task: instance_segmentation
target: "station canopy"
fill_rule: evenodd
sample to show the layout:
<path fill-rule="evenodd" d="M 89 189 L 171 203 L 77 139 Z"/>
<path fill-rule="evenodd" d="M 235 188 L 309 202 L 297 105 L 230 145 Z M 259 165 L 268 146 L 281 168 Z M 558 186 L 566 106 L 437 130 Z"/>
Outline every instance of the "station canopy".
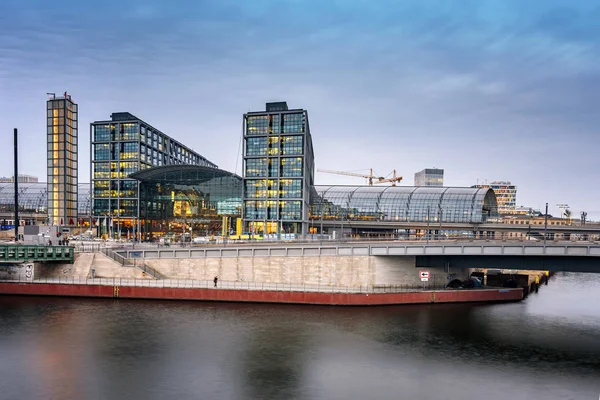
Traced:
<path fill-rule="evenodd" d="M 47 212 L 47 183 L 43 182 L 36 183 L 18 183 L 19 193 L 19 208 L 21 212 L 34 213 L 38 213 L 43 214 Z M 0 185 L 0 212 L 14 212 L 14 182 L 2 182 Z M 78 215 L 90 215 L 91 198 L 90 197 L 90 183 L 80 183 L 78 186 Z"/>
<path fill-rule="evenodd" d="M 364 221 L 435 222 L 460 223 L 481 223 L 498 216 L 498 207 L 495 193 L 490 188 L 434 187 L 375 186 L 322 186 L 315 186 L 311 194 L 310 219 Z"/>

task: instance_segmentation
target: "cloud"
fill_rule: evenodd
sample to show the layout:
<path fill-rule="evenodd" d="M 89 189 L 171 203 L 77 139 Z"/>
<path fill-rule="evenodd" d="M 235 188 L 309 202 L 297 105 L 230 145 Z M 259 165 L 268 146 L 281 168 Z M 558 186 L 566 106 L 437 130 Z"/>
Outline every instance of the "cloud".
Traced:
<path fill-rule="evenodd" d="M 380 173 L 397 169 L 409 184 L 415 171 L 435 165 L 446 169 L 449 185 L 469 185 L 480 179 L 511 180 L 519 184 L 519 204 L 568 201 L 573 207 L 592 209 L 600 189 L 593 187 L 599 120 L 595 107 L 600 101 L 600 12 L 591 3 L 554 0 L 531 3 L 514 0 L 483 2 L 474 0 L 454 1 L 269 1 L 182 1 L 170 5 L 161 1 L 107 0 L 101 8 L 73 0 L 56 3 L 28 0 L 0 1 L 0 132 L 10 132 L 14 124 L 31 133 L 43 136 L 45 92 L 69 90 L 80 105 L 80 165 L 87 165 L 87 129 L 90 121 L 107 118 L 113 111 L 130 111 L 226 168 L 235 169 L 242 112 L 262 108 L 267 100 L 287 100 L 290 105 L 309 109 L 318 167 L 353 170 L 373 167 Z M 46 164 L 38 162 L 46 146 L 41 139 L 22 157 L 28 170 L 44 177 Z M 0 159 L 0 175 L 9 174 L 11 159 Z M 318 180 L 335 183 L 339 178 L 331 175 Z"/>

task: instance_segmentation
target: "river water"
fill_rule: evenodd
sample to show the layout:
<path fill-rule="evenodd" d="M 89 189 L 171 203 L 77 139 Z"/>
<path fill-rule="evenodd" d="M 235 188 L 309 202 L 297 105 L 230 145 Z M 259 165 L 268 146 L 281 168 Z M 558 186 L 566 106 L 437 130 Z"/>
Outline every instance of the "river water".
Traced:
<path fill-rule="evenodd" d="M 0 399 L 438 399 L 598 399 L 600 394 L 600 274 L 558 274 L 536 294 L 521 303 L 490 305 L 475 304 L 349 308 L 310 306 L 84 299 L 0 296 Z"/>

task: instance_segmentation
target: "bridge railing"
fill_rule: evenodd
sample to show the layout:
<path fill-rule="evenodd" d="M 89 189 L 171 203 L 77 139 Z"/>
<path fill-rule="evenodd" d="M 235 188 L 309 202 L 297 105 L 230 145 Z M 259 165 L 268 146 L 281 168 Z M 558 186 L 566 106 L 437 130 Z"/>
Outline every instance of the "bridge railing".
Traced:
<path fill-rule="evenodd" d="M 338 286 L 314 284 L 274 283 L 235 281 L 226 281 L 218 280 L 217 289 L 232 290 L 279 291 L 288 292 L 315 292 L 338 293 L 361 293 L 370 294 L 414 292 L 448 290 L 463 290 L 461 289 L 447 289 L 443 284 L 425 283 L 421 285 L 358 285 Z M 175 279 L 163 279 L 159 280 L 151 279 L 105 278 L 61 277 L 37 278 L 32 281 L 20 276 L 18 279 L 10 279 L 0 280 L 0 282 L 12 282 L 38 284 L 44 283 L 55 284 L 97 285 L 108 286 L 122 286 L 168 288 L 188 288 L 211 289 L 215 287 L 213 281 L 205 280 Z M 467 290 L 478 290 L 476 289 L 463 289 Z"/>
<path fill-rule="evenodd" d="M 51 246 L 29 245 L 16 244 L 12 245 L 0 245 L 0 261 L 5 262 L 29 262 L 64 261 L 72 263 L 74 260 L 74 249 L 69 246 Z"/>

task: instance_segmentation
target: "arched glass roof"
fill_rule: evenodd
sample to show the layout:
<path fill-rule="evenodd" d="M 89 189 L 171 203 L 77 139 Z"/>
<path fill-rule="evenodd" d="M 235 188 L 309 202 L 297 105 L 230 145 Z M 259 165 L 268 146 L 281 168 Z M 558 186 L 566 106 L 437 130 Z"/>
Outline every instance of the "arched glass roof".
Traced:
<path fill-rule="evenodd" d="M 497 217 L 497 201 L 493 190 L 486 188 L 429 187 L 377 186 L 315 186 L 311 194 L 310 218 L 316 219 L 390 221 L 419 222 L 433 221 L 465 223 L 481 223 L 491 217 Z"/>
<path fill-rule="evenodd" d="M 171 165 L 156 167 L 139 171 L 129 175 L 130 178 L 145 182 L 164 182 L 184 184 L 192 183 L 197 184 L 216 178 L 225 177 L 232 177 L 241 180 L 242 178 L 234 174 L 227 171 L 215 168 L 195 165 L 184 165 Z"/>
<path fill-rule="evenodd" d="M 43 182 L 38 183 L 19 183 L 19 201 L 20 211 L 31 213 L 47 213 L 47 183 Z M 0 183 L 0 212 L 14 212 L 14 183 Z M 91 203 L 90 196 L 90 183 L 80 183 L 78 186 L 78 213 L 81 215 L 90 215 L 90 207 Z"/>

